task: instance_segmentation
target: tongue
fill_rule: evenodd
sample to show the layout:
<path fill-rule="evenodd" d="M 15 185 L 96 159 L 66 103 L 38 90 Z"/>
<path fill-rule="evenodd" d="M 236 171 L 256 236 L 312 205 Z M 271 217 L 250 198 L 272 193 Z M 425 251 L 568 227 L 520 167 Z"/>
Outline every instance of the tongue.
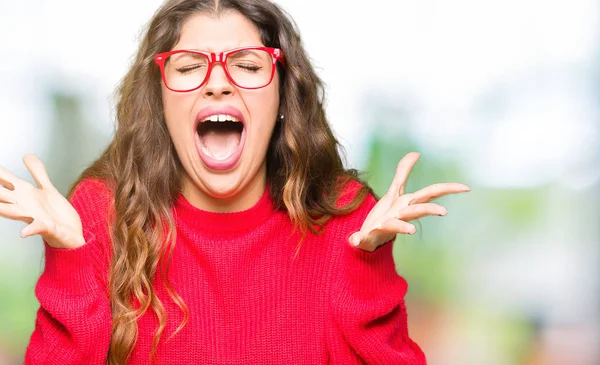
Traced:
<path fill-rule="evenodd" d="M 218 160 L 224 160 L 234 153 L 240 142 L 241 134 L 235 131 L 219 130 L 209 130 L 201 138 L 203 146 L 208 150 L 210 156 Z"/>

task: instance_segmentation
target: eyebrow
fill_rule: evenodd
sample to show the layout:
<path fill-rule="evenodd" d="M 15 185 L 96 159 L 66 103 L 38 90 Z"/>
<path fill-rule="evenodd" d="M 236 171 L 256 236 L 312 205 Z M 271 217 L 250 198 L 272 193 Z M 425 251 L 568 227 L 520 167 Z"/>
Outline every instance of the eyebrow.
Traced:
<path fill-rule="evenodd" d="M 186 52 L 183 52 L 175 54 L 173 60 L 175 61 L 181 58 L 186 57 L 190 57 L 195 58 L 197 59 L 207 57 L 203 55 L 202 54 L 189 52 L 194 50 L 186 50 Z"/>
<path fill-rule="evenodd" d="M 257 54 L 256 50 L 245 50 L 234 53 L 237 56 L 244 56 L 249 54 L 253 54 L 255 55 Z"/>
<path fill-rule="evenodd" d="M 184 48 L 180 49 L 181 53 L 178 53 L 172 56 L 174 62 L 184 57 L 191 57 L 196 59 L 200 59 L 207 56 L 200 53 L 194 53 L 194 52 L 217 53 L 222 53 L 222 52 L 213 52 L 206 50 L 202 50 L 190 48 Z M 253 55 L 257 56 L 257 50 L 252 49 L 248 50 L 245 50 L 237 52 L 233 55 L 236 57 L 242 57 L 248 55 Z M 240 48 L 245 48 L 243 47 L 238 47 L 229 50 L 223 51 L 223 53 L 233 50 Z M 260 47 L 258 46 L 246 46 L 251 48 L 254 47 Z"/>

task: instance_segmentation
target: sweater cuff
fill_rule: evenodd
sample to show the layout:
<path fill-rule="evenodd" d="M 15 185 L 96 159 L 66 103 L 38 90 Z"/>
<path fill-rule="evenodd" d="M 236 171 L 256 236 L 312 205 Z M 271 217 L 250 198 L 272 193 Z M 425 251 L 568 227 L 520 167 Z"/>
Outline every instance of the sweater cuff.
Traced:
<path fill-rule="evenodd" d="M 347 283 L 350 284 L 354 291 L 358 291 L 364 294 L 381 295 L 393 288 L 403 287 L 406 291 L 408 283 L 397 273 L 392 252 L 394 239 L 389 241 L 372 252 L 365 251 L 354 247 L 347 243 L 343 253 L 343 261 L 342 265 L 345 275 Z M 396 291 L 395 295 L 399 294 Z"/>
<path fill-rule="evenodd" d="M 96 244 L 96 238 L 93 233 L 84 231 L 84 238 L 86 243 L 82 246 L 72 249 L 56 248 L 49 246 L 44 240 L 45 252 L 45 267 L 40 279 L 40 283 L 46 287 L 66 293 L 74 295 L 79 295 L 88 293 L 98 288 L 99 284 L 95 275 L 94 255 L 98 253 L 93 251 Z"/>

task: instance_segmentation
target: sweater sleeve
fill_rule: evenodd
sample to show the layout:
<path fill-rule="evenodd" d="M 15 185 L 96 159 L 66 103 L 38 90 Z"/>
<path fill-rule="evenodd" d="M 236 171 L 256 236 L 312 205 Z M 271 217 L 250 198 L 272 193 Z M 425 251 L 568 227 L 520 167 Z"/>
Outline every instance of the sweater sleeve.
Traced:
<path fill-rule="evenodd" d="M 411 340 L 408 333 L 406 309 L 404 299 L 407 289 L 407 282 L 397 274 L 392 254 L 393 242 L 389 242 L 372 252 L 367 252 L 350 246 L 346 239 L 339 243 L 338 262 L 335 266 L 336 272 L 330 296 L 330 315 L 332 324 L 328 330 L 330 364 L 426 365 L 425 355 L 416 343 Z M 364 219 L 376 202 L 372 196 L 368 197 L 347 227 L 356 228 L 347 232 L 347 236 L 360 228 Z"/>
<path fill-rule="evenodd" d="M 110 244 L 108 229 L 108 210 L 111 194 L 102 182 L 95 180 L 84 180 L 77 187 L 70 200 L 82 220 L 84 237 L 86 244 L 76 249 L 59 249 L 51 247 L 45 242 L 45 266 L 36 286 L 35 293 L 40 305 L 37 315 L 36 322 L 25 356 L 25 364 L 105 364 L 111 333 L 111 313 L 108 295 L 107 281 L 110 258 L 109 254 Z"/>

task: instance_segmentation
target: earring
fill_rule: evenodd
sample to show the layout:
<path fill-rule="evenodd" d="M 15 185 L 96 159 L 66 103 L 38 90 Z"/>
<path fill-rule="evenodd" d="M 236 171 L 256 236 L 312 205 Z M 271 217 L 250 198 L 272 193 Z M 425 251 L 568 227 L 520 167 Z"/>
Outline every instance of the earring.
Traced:
<path fill-rule="evenodd" d="M 283 121 L 284 120 L 284 116 L 283 113 L 280 113 L 279 116 L 278 115 L 280 121 Z"/>

